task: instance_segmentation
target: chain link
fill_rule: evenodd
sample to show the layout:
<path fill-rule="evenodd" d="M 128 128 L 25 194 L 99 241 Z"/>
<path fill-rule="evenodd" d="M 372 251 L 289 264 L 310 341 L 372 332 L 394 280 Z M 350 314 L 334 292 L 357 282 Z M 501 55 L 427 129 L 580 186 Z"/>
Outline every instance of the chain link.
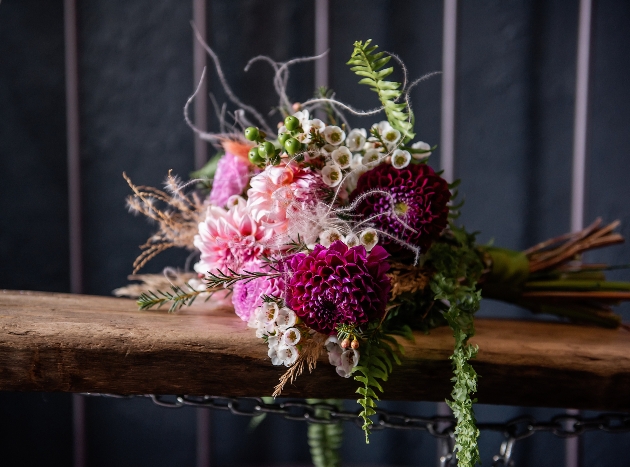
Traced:
<path fill-rule="evenodd" d="M 359 411 L 342 411 L 333 405 L 322 403 L 310 404 L 302 401 L 292 400 L 266 403 L 263 398 L 249 397 L 191 396 L 187 395 L 171 396 L 158 395 L 126 396 L 107 394 L 88 393 L 84 395 L 122 398 L 143 397 L 150 398 L 156 405 L 169 408 L 196 407 L 227 411 L 239 416 L 254 417 L 264 414 L 280 415 L 286 419 L 321 424 L 331 424 L 339 422 L 352 422 L 361 427 L 362 422 L 358 415 Z M 506 439 L 512 439 L 516 442 L 540 432 L 549 432 L 560 438 L 579 436 L 586 432 L 599 430 L 610 433 L 630 432 L 630 413 L 603 413 L 590 418 L 577 415 L 569 415 L 563 413 L 546 422 L 540 422 L 528 415 L 515 418 L 503 423 L 477 423 L 480 430 L 501 432 Z M 419 417 L 377 409 L 372 430 L 392 429 L 425 431 L 435 437 L 446 439 L 451 438 L 456 425 L 455 417 L 445 416 Z M 319 416 L 315 413 L 325 413 Z"/>
<path fill-rule="evenodd" d="M 227 411 L 237 416 L 254 417 L 266 414 L 281 415 L 284 419 L 320 424 L 332 424 L 340 422 L 351 422 L 360 428 L 363 424 L 356 411 L 344 411 L 333 405 L 322 403 L 311 404 L 297 400 L 277 401 L 269 404 L 261 397 L 249 397 L 191 396 L 187 395 L 169 396 L 161 395 L 127 396 L 108 394 L 85 393 L 84 395 L 123 398 L 145 397 L 151 399 L 153 403 L 161 407 L 172 408 L 193 407 Z M 560 438 L 567 438 L 581 435 L 586 432 L 599 430 L 610 433 L 619 433 L 630 432 L 630 413 L 603 413 L 593 417 L 585 417 L 563 413 L 555 416 L 546 422 L 540 422 L 528 415 L 518 417 L 503 423 L 477 423 L 479 430 L 501 432 L 504 438 L 498 454 L 493 457 L 492 467 L 514 467 L 512 456 L 516 442 L 529 437 L 539 432 L 549 432 Z M 442 447 L 442 454 L 439 459 L 440 466 L 455 465 L 454 442 L 455 418 L 447 416 L 419 417 L 377 409 L 371 431 L 386 429 L 427 431 L 431 436 L 438 438 Z"/>

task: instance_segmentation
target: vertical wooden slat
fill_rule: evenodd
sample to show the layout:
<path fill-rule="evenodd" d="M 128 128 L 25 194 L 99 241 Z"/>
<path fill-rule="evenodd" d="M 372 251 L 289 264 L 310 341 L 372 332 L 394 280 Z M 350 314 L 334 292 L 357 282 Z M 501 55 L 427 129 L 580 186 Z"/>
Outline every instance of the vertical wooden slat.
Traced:
<path fill-rule="evenodd" d="M 200 88 L 194 103 L 194 121 L 196 126 L 203 131 L 207 131 L 208 119 L 208 88 L 207 81 L 208 73 Z M 194 89 L 199 83 L 204 69 L 207 65 L 207 55 L 204 49 L 195 36 L 193 31 L 193 47 Z M 207 41 L 207 5 L 206 0 L 193 0 L 193 22 L 197 30 L 206 43 Z M 194 135 L 194 161 L 196 170 L 200 168 L 208 161 L 208 147 L 207 142 Z"/>
<path fill-rule="evenodd" d="M 591 0 L 581 0 L 580 5 L 578 41 L 576 87 L 573 147 L 572 201 L 571 208 L 571 227 L 573 231 L 581 230 L 584 225 L 585 179 L 587 139 L 588 101 L 590 59 L 591 25 L 592 5 Z"/>
<path fill-rule="evenodd" d="M 196 414 L 197 435 L 196 446 L 196 467 L 210 467 L 211 463 L 211 444 L 210 440 L 211 432 L 211 414 L 210 409 L 198 408 Z"/>
<path fill-rule="evenodd" d="M 586 165 L 589 91 L 592 9 L 592 0 L 580 0 L 576 76 L 575 107 L 573 143 L 572 180 L 571 211 L 571 231 L 579 231 L 584 227 L 586 180 Z M 565 467 L 577 467 L 581 464 L 580 441 L 578 437 L 565 440 Z M 574 410 L 567 410 L 568 415 L 578 415 L 580 411 Z"/>
<path fill-rule="evenodd" d="M 69 230 L 70 272 L 70 285 L 72 293 L 81 293 L 83 288 L 82 267 L 81 203 L 80 164 L 80 138 L 78 88 L 78 58 L 77 33 L 76 0 L 64 0 L 65 61 L 66 85 L 66 108 L 67 142 L 68 189 L 69 209 Z"/>
<path fill-rule="evenodd" d="M 64 29 L 65 63 L 66 107 L 68 194 L 69 223 L 70 289 L 72 293 L 83 293 L 83 284 L 81 209 L 80 138 L 79 93 L 78 60 L 77 22 L 77 9 L 76 0 L 64 0 Z M 86 467 L 85 401 L 82 395 L 74 394 L 72 398 L 73 442 L 73 467 Z"/>
<path fill-rule="evenodd" d="M 315 56 L 323 53 L 329 49 L 329 0 L 315 0 Z M 329 56 L 324 57 L 315 61 L 315 87 L 325 86 L 329 86 Z"/>
<path fill-rule="evenodd" d="M 455 112 L 456 76 L 457 14 L 458 9 L 457 0 L 444 0 L 443 21 L 442 79 L 441 114 L 441 131 L 440 152 L 442 175 L 448 182 L 452 182 L 455 176 L 454 163 L 455 139 Z M 437 415 L 453 415 L 446 403 L 437 403 Z M 444 453 L 444 444 L 438 440 L 437 463 L 441 465 L 440 458 Z"/>
<path fill-rule="evenodd" d="M 444 172 L 443 176 L 447 181 L 452 182 L 454 178 L 455 123 L 456 65 L 457 21 L 457 0 L 444 0 L 443 29 L 442 94 L 441 119 L 441 167 Z"/>
<path fill-rule="evenodd" d="M 196 409 L 196 467 L 210 467 L 211 445 L 210 435 L 211 431 L 211 415 L 209 409 Z M 194 123 L 202 132 L 208 130 L 208 72 L 194 102 Z M 201 43 L 197 39 L 195 32 L 193 30 L 193 58 L 194 78 L 193 89 L 198 86 L 204 69 L 207 65 L 207 54 Z M 193 0 L 193 22 L 197 31 L 204 41 L 208 44 L 207 21 L 207 0 Z M 194 134 L 194 164 L 196 169 L 203 167 L 208 159 L 208 143 Z"/>

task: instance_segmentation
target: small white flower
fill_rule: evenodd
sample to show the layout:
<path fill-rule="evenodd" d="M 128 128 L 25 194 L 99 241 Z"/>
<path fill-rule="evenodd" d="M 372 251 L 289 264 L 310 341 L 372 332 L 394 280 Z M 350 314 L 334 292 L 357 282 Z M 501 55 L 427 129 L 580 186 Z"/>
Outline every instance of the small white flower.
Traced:
<path fill-rule="evenodd" d="M 327 126 L 322 133 L 326 141 L 330 144 L 337 146 L 341 144 L 346 138 L 345 132 L 340 128 L 336 126 Z"/>
<path fill-rule="evenodd" d="M 416 153 L 412 154 L 412 157 L 417 160 L 421 160 L 427 158 L 433 153 L 430 151 L 431 147 L 428 143 L 421 141 L 415 143 L 410 146 L 414 149 L 418 149 L 423 150 L 428 152 L 418 153 Z"/>
<path fill-rule="evenodd" d="M 279 309 L 277 304 L 273 302 L 265 302 L 262 306 L 262 317 L 261 321 L 265 323 L 274 323 L 278 317 Z"/>
<path fill-rule="evenodd" d="M 378 243 L 378 235 L 376 229 L 369 228 L 364 230 L 360 233 L 359 237 L 361 244 L 365 247 L 367 251 L 371 251 L 374 246 Z"/>
<path fill-rule="evenodd" d="M 324 345 L 327 351 L 331 351 L 333 349 L 337 346 L 339 346 L 339 342 L 337 337 L 335 336 L 329 336 L 325 342 Z"/>
<path fill-rule="evenodd" d="M 357 153 L 353 155 L 351 162 L 350 168 L 353 170 L 359 169 L 363 167 L 363 168 L 366 166 L 364 166 L 362 161 L 363 157 L 360 153 Z"/>
<path fill-rule="evenodd" d="M 309 144 L 311 141 L 310 133 L 305 132 L 303 133 L 299 133 L 294 136 L 298 141 L 304 144 Z"/>
<path fill-rule="evenodd" d="M 401 136 L 400 132 L 391 126 L 388 121 L 382 121 L 372 126 L 372 129 L 376 129 L 381 137 L 387 148 L 391 150 L 398 142 L 400 140 Z"/>
<path fill-rule="evenodd" d="M 271 348 L 271 346 L 268 351 L 268 355 L 271 359 L 272 365 L 282 365 L 283 363 L 282 359 L 278 356 L 278 352 L 276 347 Z"/>
<path fill-rule="evenodd" d="M 294 113 L 293 116 L 297 118 L 300 124 L 300 126 L 304 127 L 309 120 L 309 114 L 308 110 L 303 110 Z"/>
<path fill-rule="evenodd" d="M 360 355 L 358 351 L 353 349 L 346 349 L 341 355 L 341 363 L 336 369 L 337 373 L 341 376 L 347 378 L 352 374 L 352 370 L 356 367 L 360 359 Z"/>
<path fill-rule="evenodd" d="M 336 148 L 335 146 L 328 144 L 327 144 L 321 148 L 319 148 L 319 155 L 326 157 L 324 158 L 330 157 L 332 153 Z"/>
<path fill-rule="evenodd" d="M 393 128 L 387 120 L 384 120 L 372 125 L 372 129 L 374 129 L 378 130 L 378 133 L 382 135 L 383 134 L 389 130 Z"/>
<path fill-rule="evenodd" d="M 393 152 L 391 162 L 392 160 L 392 166 L 396 168 L 396 169 L 400 169 L 404 168 L 408 166 L 411 160 L 411 154 L 405 150 L 397 149 Z"/>
<path fill-rule="evenodd" d="M 328 351 L 328 355 L 329 361 L 330 364 L 338 368 L 341 364 L 341 357 L 343 350 L 340 346 L 336 345 L 332 350 Z"/>
<path fill-rule="evenodd" d="M 311 129 L 315 129 L 316 131 L 321 133 L 325 128 L 326 126 L 324 122 L 318 119 L 312 119 L 314 120 L 309 120 L 304 124 L 303 128 L 305 133 L 309 134 L 311 131 Z"/>
<path fill-rule="evenodd" d="M 343 235 L 336 229 L 327 229 L 320 233 L 319 237 L 321 245 L 327 248 L 333 243 L 338 240 L 343 240 Z"/>
<path fill-rule="evenodd" d="M 394 148 L 399 141 L 401 137 L 401 133 L 397 130 L 392 128 L 382 134 L 382 139 L 388 149 Z"/>
<path fill-rule="evenodd" d="M 367 137 L 367 133 L 365 129 L 352 129 L 346 139 L 346 145 L 350 151 L 357 151 L 362 149 Z"/>
<path fill-rule="evenodd" d="M 297 359 L 299 354 L 297 348 L 294 346 L 290 346 L 280 345 L 277 350 L 277 355 L 284 365 L 288 367 L 292 365 Z"/>
<path fill-rule="evenodd" d="M 327 351 L 330 364 L 336 367 L 341 366 L 341 357 L 343 350 L 340 346 L 338 340 L 336 336 L 330 336 L 325 343 L 325 347 Z"/>
<path fill-rule="evenodd" d="M 356 246 L 360 244 L 360 240 L 358 236 L 353 233 L 349 233 L 344 239 L 344 243 L 350 248 Z"/>
<path fill-rule="evenodd" d="M 370 149 L 365 152 L 365 154 L 362 159 L 362 164 L 368 167 L 368 168 L 372 168 L 379 164 L 385 158 L 383 154 L 377 149 Z"/>
<path fill-rule="evenodd" d="M 363 157 L 358 153 L 353 155 L 350 167 L 350 172 L 346 175 L 345 180 L 345 187 L 348 192 L 352 192 L 356 188 L 358 181 L 359 177 L 364 173 L 368 171 L 368 167 L 362 164 Z"/>
<path fill-rule="evenodd" d="M 288 328 L 294 326 L 297 318 L 295 312 L 287 307 L 284 307 L 279 310 L 276 320 L 277 325 L 281 328 Z"/>
<path fill-rule="evenodd" d="M 334 164 L 328 164 L 322 169 L 321 173 L 323 182 L 330 187 L 334 187 L 338 185 L 342 181 L 343 177 L 342 171 L 338 165 Z"/>
<path fill-rule="evenodd" d="M 280 345 L 287 346 L 293 346 L 297 345 L 300 341 L 301 335 L 300 331 L 296 328 L 291 328 L 286 330 L 281 339 Z"/>
<path fill-rule="evenodd" d="M 342 146 L 332 152 L 331 156 L 333 161 L 342 169 L 347 168 L 351 166 L 352 158 L 353 157 L 351 152 L 346 146 Z"/>
<path fill-rule="evenodd" d="M 275 349 L 280 345 L 283 335 L 279 333 L 276 333 L 278 334 L 268 336 L 267 342 L 268 344 L 269 349 Z"/>

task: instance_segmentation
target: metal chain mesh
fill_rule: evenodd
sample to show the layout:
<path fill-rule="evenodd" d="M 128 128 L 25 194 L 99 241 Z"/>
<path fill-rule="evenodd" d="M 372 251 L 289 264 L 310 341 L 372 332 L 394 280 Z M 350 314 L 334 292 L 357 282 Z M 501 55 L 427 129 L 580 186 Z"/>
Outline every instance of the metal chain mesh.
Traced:
<path fill-rule="evenodd" d="M 187 395 L 171 396 L 157 395 L 127 396 L 88 393 L 84 395 L 121 398 L 144 397 L 150 398 L 156 405 L 169 408 L 193 407 L 227 411 L 239 416 L 254 417 L 264 414 L 274 414 L 290 420 L 321 424 L 331 424 L 339 422 L 352 422 L 359 428 L 363 422 L 358 416 L 358 411 L 344 411 L 333 405 L 322 403 L 311 404 L 297 400 L 281 401 L 270 403 L 259 397 L 249 397 L 191 396 Z M 548 421 L 539 421 L 528 415 L 515 418 L 503 423 L 477 423 L 479 430 L 501 432 L 505 438 L 498 454 L 493 457 L 493 466 L 513 466 L 512 454 L 515 443 L 539 432 L 548 432 L 560 438 L 567 438 L 581 435 L 590 431 L 602 431 L 610 433 L 619 433 L 630 432 L 630 413 L 604 413 L 591 417 L 563 413 L 553 417 Z M 432 436 L 442 440 L 443 454 L 440 459 L 440 466 L 456 465 L 453 453 L 456 418 L 449 416 L 418 417 L 381 409 L 377 409 L 371 431 L 386 429 L 426 431 Z"/>

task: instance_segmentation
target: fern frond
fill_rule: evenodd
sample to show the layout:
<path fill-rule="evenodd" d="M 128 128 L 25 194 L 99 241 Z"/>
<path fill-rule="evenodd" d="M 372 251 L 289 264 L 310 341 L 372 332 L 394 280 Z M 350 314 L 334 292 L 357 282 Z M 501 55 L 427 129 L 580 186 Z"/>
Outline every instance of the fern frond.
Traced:
<path fill-rule="evenodd" d="M 351 70 L 362 78 L 358 83 L 369 86 L 372 91 L 376 92 L 383 107 L 390 125 L 401 133 L 403 142 L 413 139 L 415 135 L 413 131 L 413 114 L 407 102 L 398 102 L 403 94 L 401 83 L 385 80 L 393 71 L 393 67 L 384 68 L 392 58 L 383 52 L 376 52 L 378 46 L 371 45 L 371 39 L 364 42 L 360 41 L 354 42 L 354 50 L 347 64 L 351 66 Z"/>
<path fill-rule="evenodd" d="M 341 465 L 341 460 L 339 454 L 339 450 L 343 440 L 343 430 L 342 421 L 329 424 L 318 424 L 312 423 L 308 425 L 308 442 L 313 463 L 315 467 L 337 467 Z M 341 401 L 333 399 L 307 399 L 308 404 L 318 404 L 323 403 L 334 406 L 341 410 Z M 330 412 L 322 408 L 315 408 L 315 416 L 322 417 L 329 418 Z"/>
<path fill-rule="evenodd" d="M 359 415 L 363 420 L 362 428 L 366 437 L 366 443 L 369 444 L 369 436 L 372 423 L 370 417 L 376 413 L 376 401 L 380 400 L 376 391 L 384 393 L 381 383 L 387 381 L 395 364 L 401 364 L 400 356 L 405 352 L 395 338 L 383 332 L 381 328 L 377 328 L 368 333 L 369 337 L 361 345 L 361 354 L 359 364 L 354 370 L 354 379 L 362 385 L 355 391 L 362 396 L 357 402 L 362 408 Z"/>

